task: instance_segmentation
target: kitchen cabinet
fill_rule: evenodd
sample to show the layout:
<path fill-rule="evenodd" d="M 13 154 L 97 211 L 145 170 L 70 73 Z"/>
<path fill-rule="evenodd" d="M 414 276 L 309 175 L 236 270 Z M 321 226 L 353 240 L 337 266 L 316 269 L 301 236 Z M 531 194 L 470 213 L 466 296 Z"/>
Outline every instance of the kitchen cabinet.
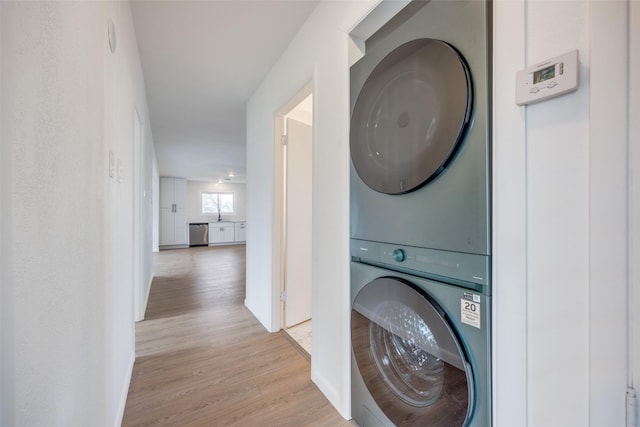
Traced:
<path fill-rule="evenodd" d="M 234 224 L 230 222 L 216 222 L 212 223 L 209 223 L 209 244 L 214 244 L 227 243 L 234 242 L 235 235 L 235 231 Z"/>
<path fill-rule="evenodd" d="M 235 223 L 235 241 L 238 242 L 245 242 L 246 240 L 246 222 L 237 222 L 239 223 Z"/>
<path fill-rule="evenodd" d="M 187 245 L 187 224 L 186 201 L 186 193 L 187 183 L 186 179 L 178 178 L 160 177 L 160 246 L 179 245 Z"/>

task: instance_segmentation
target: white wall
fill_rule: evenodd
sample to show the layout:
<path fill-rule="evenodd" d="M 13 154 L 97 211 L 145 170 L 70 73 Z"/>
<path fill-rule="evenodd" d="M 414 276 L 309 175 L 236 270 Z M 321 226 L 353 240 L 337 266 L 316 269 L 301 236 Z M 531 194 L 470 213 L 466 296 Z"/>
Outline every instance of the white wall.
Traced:
<path fill-rule="evenodd" d="M 625 108 L 627 85 L 625 2 L 552 2 L 515 0 L 494 2 L 494 35 L 494 231 L 494 382 L 496 426 L 546 426 L 623 425 L 626 377 L 627 211 L 627 155 Z M 272 250 L 271 223 L 272 176 L 273 130 L 273 114 L 311 78 L 314 82 L 314 222 L 313 227 L 314 347 L 328 350 L 314 352 L 311 377 L 343 415 L 349 416 L 348 352 L 348 95 L 347 30 L 375 3 L 322 2 L 248 103 L 248 220 L 252 223 L 247 249 L 247 305 L 268 329 L 274 330 L 274 296 L 271 285 L 272 263 L 262 255 Z M 524 66 L 573 49 L 581 50 L 580 88 L 577 93 L 529 107 L 517 107 L 514 102 L 514 75 Z"/>
<path fill-rule="evenodd" d="M 213 192 L 234 193 L 234 214 L 222 214 L 222 221 L 244 221 L 246 218 L 246 184 L 242 183 L 234 183 L 222 182 L 222 183 L 203 181 L 187 181 L 187 217 L 189 222 L 217 222 L 218 214 L 202 214 L 202 203 L 201 194 L 204 192 Z"/>
<path fill-rule="evenodd" d="M 349 323 L 348 178 L 349 164 L 348 141 L 349 108 L 348 93 L 348 33 L 377 2 L 373 1 L 329 1 L 321 2 L 250 100 L 247 111 L 247 221 L 252 225 L 248 228 L 247 245 L 247 288 L 246 305 L 269 331 L 275 330 L 273 319 L 279 306 L 274 296 L 272 259 L 263 255 L 273 252 L 272 226 L 274 115 L 309 82 L 313 80 L 314 105 L 313 190 L 313 316 L 314 322 L 313 347 L 331 350 L 315 353 L 312 362 L 312 379 L 345 417 L 350 415 Z"/>
<path fill-rule="evenodd" d="M 2 285 L 2 425 L 62 426 L 87 425 L 118 425 L 124 406 L 134 356 L 132 250 L 134 109 L 136 105 L 143 116 L 145 140 L 145 165 L 149 165 L 153 152 L 140 65 L 128 2 L 16 2 L 2 1 L 2 12 Z M 107 49 L 107 18 L 113 18 L 117 31 L 117 49 L 114 55 Z M 108 160 L 110 150 L 121 163 L 121 180 L 108 177 Z"/>
<path fill-rule="evenodd" d="M 626 311 L 627 273 L 627 120 L 626 114 L 627 72 L 627 31 L 626 4 L 622 2 L 569 2 L 503 1 L 495 2 L 494 151 L 494 328 L 495 426 L 556 426 L 623 425 L 625 412 L 627 315 Z M 578 48 L 581 62 L 579 92 L 536 105 L 518 108 L 514 103 L 514 76 L 518 68 Z"/>

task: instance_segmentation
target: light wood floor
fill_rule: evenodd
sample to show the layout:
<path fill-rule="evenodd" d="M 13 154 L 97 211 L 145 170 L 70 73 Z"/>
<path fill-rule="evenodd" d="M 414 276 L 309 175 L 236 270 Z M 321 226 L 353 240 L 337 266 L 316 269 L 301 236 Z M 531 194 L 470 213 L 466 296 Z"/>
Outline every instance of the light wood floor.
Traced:
<path fill-rule="evenodd" d="M 163 251 L 155 256 L 155 274 L 145 319 L 136 325 L 136 359 L 123 421 L 123 426 L 317 426 L 356 426 L 342 418 L 310 380 L 310 364 L 283 334 L 267 332 L 244 306 L 245 264 L 245 246 L 225 246 L 183 249 Z"/>

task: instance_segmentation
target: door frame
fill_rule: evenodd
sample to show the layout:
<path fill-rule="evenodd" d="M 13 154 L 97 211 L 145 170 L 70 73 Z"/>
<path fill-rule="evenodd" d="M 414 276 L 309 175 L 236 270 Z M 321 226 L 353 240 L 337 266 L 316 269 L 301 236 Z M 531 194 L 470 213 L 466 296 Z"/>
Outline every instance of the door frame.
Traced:
<path fill-rule="evenodd" d="M 628 127 L 629 173 L 629 192 L 628 196 L 629 210 L 629 227 L 630 235 L 628 259 L 629 278 L 628 291 L 628 371 L 628 398 L 633 397 L 634 409 L 637 405 L 638 398 L 637 394 L 640 388 L 640 339 L 637 338 L 640 331 L 640 317 L 637 313 L 637 308 L 640 304 L 640 239 L 640 123 L 631 119 L 640 113 L 640 78 L 637 74 L 640 70 L 640 55 L 637 50 L 640 45 L 640 24 L 638 18 L 640 18 L 640 5 L 635 2 L 630 2 L 628 7 L 629 25 L 629 68 L 628 72 L 629 80 L 629 93 L 627 123 Z M 640 411 L 636 409 L 635 415 L 628 409 L 628 417 L 635 416 L 635 420 L 627 419 L 627 423 L 640 423 Z"/>
<path fill-rule="evenodd" d="M 134 108 L 134 175 L 132 184 L 133 186 L 133 276 L 133 315 L 134 323 L 143 320 L 144 316 L 143 306 L 145 301 L 142 293 L 143 281 L 142 277 L 143 263 L 142 251 L 144 239 L 144 231 L 142 214 L 144 203 L 142 195 L 143 159 L 143 137 L 144 129 L 141 116 L 136 108 Z"/>
<path fill-rule="evenodd" d="M 285 117 L 303 100 L 313 92 L 313 80 L 311 79 L 287 102 L 277 111 L 274 117 L 273 153 L 273 168 L 272 231 L 272 296 L 273 330 L 281 330 L 284 325 L 284 307 L 281 300 L 281 293 L 283 289 L 285 279 L 286 245 L 286 221 L 285 167 L 284 156 L 285 152 L 283 138 L 285 127 Z M 312 119 L 315 120 L 315 108 Z"/>

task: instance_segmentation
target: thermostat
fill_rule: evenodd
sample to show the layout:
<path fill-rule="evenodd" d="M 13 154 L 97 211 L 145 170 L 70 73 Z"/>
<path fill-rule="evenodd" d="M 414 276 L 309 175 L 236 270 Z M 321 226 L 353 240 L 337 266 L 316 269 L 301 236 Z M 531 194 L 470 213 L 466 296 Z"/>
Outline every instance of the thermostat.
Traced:
<path fill-rule="evenodd" d="M 578 86 L 578 49 L 539 63 L 517 72 L 516 77 L 516 104 L 520 105 L 524 105 L 537 102 L 568 93 L 576 90 Z"/>

